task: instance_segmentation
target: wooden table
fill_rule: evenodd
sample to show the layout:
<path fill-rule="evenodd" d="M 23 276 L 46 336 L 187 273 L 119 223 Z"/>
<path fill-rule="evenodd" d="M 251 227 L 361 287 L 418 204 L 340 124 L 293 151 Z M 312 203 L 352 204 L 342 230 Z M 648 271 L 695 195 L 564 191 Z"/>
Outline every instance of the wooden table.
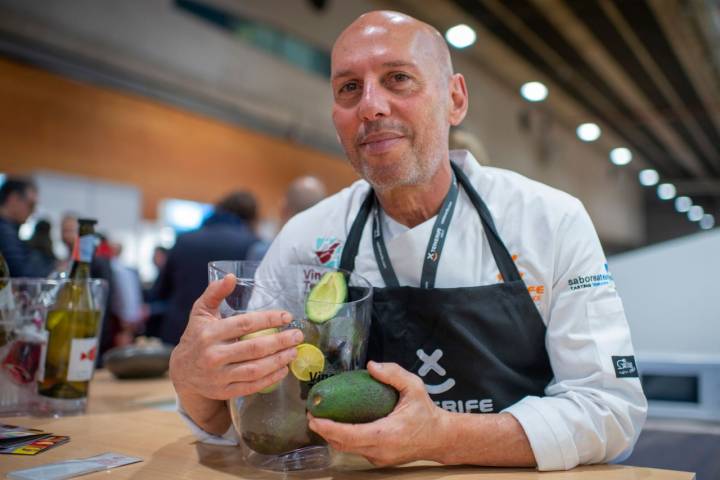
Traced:
<path fill-rule="evenodd" d="M 137 381 L 117 381 L 100 371 L 91 384 L 90 413 L 83 416 L 59 418 L 13 417 L 0 419 L 0 422 L 39 428 L 60 435 L 71 435 L 71 442 L 34 456 L 0 456 L 0 476 L 4 477 L 7 472 L 56 461 L 91 456 L 106 452 L 113 452 L 144 458 L 143 462 L 83 477 L 89 480 L 102 478 L 143 480 L 198 479 L 277 479 L 291 477 L 301 479 L 368 479 L 401 478 L 407 480 L 453 479 L 476 480 L 514 479 L 569 480 L 693 480 L 694 473 L 611 465 L 601 465 L 577 468 L 568 472 L 538 472 L 532 469 L 500 469 L 469 467 L 442 467 L 424 461 L 397 468 L 367 471 L 332 471 L 283 475 L 278 473 L 265 472 L 245 466 L 238 448 L 198 444 L 177 414 L 145 407 L 149 404 L 165 404 L 175 398 L 168 379 Z"/>
<path fill-rule="evenodd" d="M 102 369 L 95 372 L 90 388 L 90 395 L 88 403 L 88 413 L 110 413 L 149 408 L 154 408 L 170 406 L 175 404 L 175 392 L 167 375 L 160 378 L 136 380 L 116 380 L 109 371 Z"/>

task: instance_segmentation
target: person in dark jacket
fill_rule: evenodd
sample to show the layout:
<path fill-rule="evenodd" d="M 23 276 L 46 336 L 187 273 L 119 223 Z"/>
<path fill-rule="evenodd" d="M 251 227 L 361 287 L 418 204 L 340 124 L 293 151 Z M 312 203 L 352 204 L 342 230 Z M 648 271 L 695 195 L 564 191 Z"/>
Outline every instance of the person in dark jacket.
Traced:
<path fill-rule="evenodd" d="M 32 214 L 36 206 L 38 195 L 37 187 L 31 179 L 17 177 L 8 177 L 0 188 L 0 250 L 7 261 L 11 277 L 39 277 L 44 276 L 42 271 L 30 261 L 30 249 L 18 236 L 20 227 Z"/>
<path fill-rule="evenodd" d="M 216 204 L 214 213 L 205 221 L 200 229 L 179 236 L 174 247 L 169 251 L 165 268 L 161 271 L 157 281 L 157 299 L 167 301 L 167 309 L 159 329 L 161 339 L 166 343 L 173 345 L 177 344 L 185 328 L 193 303 L 208 285 L 207 265 L 210 261 L 221 260 L 246 260 L 249 248 L 258 240 L 251 227 L 257 216 L 257 204 L 253 195 L 247 192 L 237 191 L 226 196 Z"/>
<path fill-rule="evenodd" d="M 34 268 L 37 268 L 39 273 L 43 276 L 46 277 L 54 271 L 57 265 L 57 259 L 53 250 L 53 245 L 51 237 L 51 225 L 49 221 L 42 219 L 36 223 L 32 237 L 28 240 L 27 245 L 31 249 L 30 257 L 30 261 Z"/>

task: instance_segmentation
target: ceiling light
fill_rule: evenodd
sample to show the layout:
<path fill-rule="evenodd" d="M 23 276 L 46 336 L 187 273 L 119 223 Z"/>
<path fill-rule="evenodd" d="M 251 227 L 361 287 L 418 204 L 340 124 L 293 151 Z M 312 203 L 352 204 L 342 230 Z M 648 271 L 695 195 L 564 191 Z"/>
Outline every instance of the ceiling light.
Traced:
<path fill-rule="evenodd" d="M 674 198 L 676 194 L 676 188 L 673 184 L 669 183 L 664 183 L 657 186 L 657 193 L 658 197 L 662 200 L 670 200 Z"/>
<path fill-rule="evenodd" d="M 704 215 L 704 211 L 702 207 L 697 205 L 692 207 L 691 207 L 689 211 L 688 212 L 688 217 L 690 221 L 696 222 L 700 221 L 703 217 Z"/>
<path fill-rule="evenodd" d="M 448 29 L 445 35 L 447 41 L 454 47 L 460 49 L 470 46 L 476 41 L 476 33 L 472 28 L 464 24 L 459 24 Z"/>
<path fill-rule="evenodd" d="M 675 199 L 675 208 L 677 212 L 684 213 L 688 212 L 692 205 L 692 201 L 689 197 L 685 196 L 680 196 Z"/>
<path fill-rule="evenodd" d="M 629 164 L 632 160 L 632 152 L 628 149 L 624 147 L 619 147 L 610 151 L 609 157 L 612 163 L 619 166 L 623 166 Z"/>
<path fill-rule="evenodd" d="M 712 229 L 715 223 L 714 216 L 710 214 L 704 214 L 702 218 L 700 219 L 699 224 L 701 229 L 707 230 Z"/>
<path fill-rule="evenodd" d="M 586 142 L 591 142 L 596 140 L 600 137 L 601 133 L 601 129 L 597 124 L 593 123 L 585 123 L 578 126 L 576 132 L 579 139 Z"/>
<path fill-rule="evenodd" d="M 653 169 L 644 169 L 639 172 L 639 181 L 641 185 L 646 186 L 653 186 L 657 184 L 659 180 L 659 175 L 657 171 Z"/>
<path fill-rule="evenodd" d="M 546 99 L 548 94 L 548 89 L 542 82 L 533 81 L 523 84 L 520 89 L 521 96 L 526 100 L 532 102 L 538 102 L 542 101 Z"/>

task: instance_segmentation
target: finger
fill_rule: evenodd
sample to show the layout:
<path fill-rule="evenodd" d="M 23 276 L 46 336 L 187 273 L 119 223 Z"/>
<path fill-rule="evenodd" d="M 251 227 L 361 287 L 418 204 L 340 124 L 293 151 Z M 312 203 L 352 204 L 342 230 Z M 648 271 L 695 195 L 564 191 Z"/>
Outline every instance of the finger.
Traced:
<path fill-rule="evenodd" d="M 378 436 L 382 434 L 382 428 L 378 421 L 366 424 L 348 424 L 337 422 L 331 420 L 316 418 L 309 414 L 309 428 L 330 442 L 335 442 L 343 445 L 345 449 L 356 449 L 368 447 L 376 444 L 378 440 Z"/>
<path fill-rule="evenodd" d="M 210 283 L 204 292 L 196 301 L 193 308 L 194 312 L 204 312 L 217 315 L 221 302 L 234 290 L 236 282 L 236 277 L 230 274 L 221 279 Z"/>
<path fill-rule="evenodd" d="M 281 381 L 285 378 L 289 372 L 288 367 L 283 367 L 260 379 L 249 382 L 234 382 L 227 385 L 223 395 L 226 399 L 241 396 L 247 396 L 256 393 Z"/>
<path fill-rule="evenodd" d="M 367 365 L 369 373 L 377 380 L 393 387 L 401 394 L 410 390 L 425 389 L 422 380 L 418 377 L 400 366 L 396 363 L 381 363 L 370 361 Z"/>
<path fill-rule="evenodd" d="M 228 367 L 228 377 L 231 382 L 249 382 L 258 380 L 271 374 L 272 373 L 285 367 L 297 356 L 297 348 L 290 348 L 281 351 L 269 356 L 253 361 L 230 365 Z"/>
<path fill-rule="evenodd" d="M 274 311 L 250 312 L 229 317 L 215 324 L 214 327 L 217 339 L 222 340 L 235 340 L 245 335 L 265 329 L 282 327 L 288 324 L 292 321 L 292 315 L 286 311 L 276 310 Z"/>
<path fill-rule="evenodd" d="M 301 331 L 297 329 L 291 329 L 275 334 L 268 335 L 247 340 L 242 340 L 218 346 L 217 349 L 220 356 L 226 364 L 245 362 L 261 359 L 290 348 L 294 348 L 303 341 L 303 335 Z"/>

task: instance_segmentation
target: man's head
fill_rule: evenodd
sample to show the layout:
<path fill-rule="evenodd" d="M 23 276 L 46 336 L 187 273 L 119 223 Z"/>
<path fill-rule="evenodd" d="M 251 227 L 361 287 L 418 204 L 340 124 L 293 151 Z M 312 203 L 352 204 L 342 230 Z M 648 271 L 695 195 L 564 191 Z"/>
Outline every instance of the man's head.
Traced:
<path fill-rule="evenodd" d="M 33 181 L 27 178 L 13 177 L 8 177 L 0 188 L 0 215 L 7 220 L 19 225 L 25 223 L 33 212 L 37 203 L 38 195 L 37 187 Z"/>
<path fill-rule="evenodd" d="M 61 220 L 61 238 L 64 245 L 65 245 L 69 252 L 72 252 L 75 241 L 79 234 L 79 227 L 78 216 L 73 213 L 65 213 Z"/>
<path fill-rule="evenodd" d="M 311 176 L 304 176 L 296 179 L 291 183 L 286 192 L 284 203 L 281 209 L 282 221 L 284 223 L 296 214 L 309 208 L 325 198 L 327 194 L 325 186 L 318 178 Z"/>
<path fill-rule="evenodd" d="M 459 124 L 467 112 L 467 91 L 462 75 L 453 73 L 448 48 L 439 32 L 429 25 L 401 13 L 386 11 L 376 11 L 362 15 L 343 31 L 335 43 L 332 53 L 331 81 L 334 95 L 333 120 L 340 140 L 353 167 L 378 190 L 388 190 L 398 186 L 427 183 L 443 161 L 448 160 L 448 134 L 450 126 Z"/>
<path fill-rule="evenodd" d="M 215 206 L 216 211 L 224 212 L 232 214 L 249 223 L 254 223 L 257 219 L 257 203 L 255 198 L 250 192 L 242 191 L 235 191 L 222 198 Z"/>

